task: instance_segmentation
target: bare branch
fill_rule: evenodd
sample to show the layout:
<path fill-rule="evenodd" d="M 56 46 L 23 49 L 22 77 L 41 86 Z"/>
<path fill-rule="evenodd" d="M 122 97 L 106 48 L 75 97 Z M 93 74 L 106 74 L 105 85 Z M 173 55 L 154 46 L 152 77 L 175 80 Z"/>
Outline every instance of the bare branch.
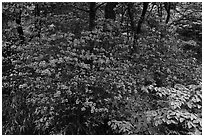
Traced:
<path fill-rule="evenodd" d="M 106 3 L 102 3 L 100 4 L 99 5 L 95 7 L 95 11 L 96 10 L 100 7 Z"/>
<path fill-rule="evenodd" d="M 76 6 L 72 5 L 69 5 L 74 8 L 85 12 L 89 12 L 89 10 L 80 8 Z"/>

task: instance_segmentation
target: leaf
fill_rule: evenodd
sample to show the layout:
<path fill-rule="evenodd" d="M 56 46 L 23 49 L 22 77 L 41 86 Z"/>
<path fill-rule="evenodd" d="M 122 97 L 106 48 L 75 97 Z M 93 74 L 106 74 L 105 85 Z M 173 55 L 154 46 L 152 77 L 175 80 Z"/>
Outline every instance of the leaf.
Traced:
<path fill-rule="evenodd" d="M 201 133 L 198 129 L 196 129 L 193 135 L 202 135 L 202 131 Z"/>
<path fill-rule="evenodd" d="M 167 68 L 167 73 L 171 73 L 171 72 L 170 68 Z"/>
<path fill-rule="evenodd" d="M 162 120 L 160 118 L 158 121 L 159 126 L 161 123 L 162 125 Z"/>
<path fill-rule="evenodd" d="M 180 117 L 181 114 L 179 112 L 175 114 L 177 115 L 175 116 Z"/>
<path fill-rule="evenodd" d="M 155 120 L 155 126 L 158 126 L 159 125 L 157 120 L 156 122 Z"/>
<path fill-rule="evenodd" d="M 148 89 L 144 86 L 142 86 L 141 90 L 146 93 L 149 93 Z"/>
<path fill-rule="evenodd" d="M 191 102 L 187 102 L 187 105 L 191 110 L 192 106 Z"/>
<path fill-rule="evenodd" d="M 167 124 L 171 124 L 172 121 L 171 120 L 167 120 L 166 122 Z"/>
<path fill-rule="evenodd" d="M 180 117 L 180 122 L 182 123 L 185 119 Z"/>
<path fill-rule="evenodd" d="M 147 123 L 151 123 L 151 118 L 149 117 L 147 117 Z"/>
<path fill-rule="evenodd" d="M 176 115 L 176 112 L 175 111 L 171 111 L 169 115 L 173 115 L 172 116 Z"/>
<path fill-rule="evenodd" d="M 192 127 L 192 122 L 188 121 L 187 125 L 190 130 Z"/>
<path fill-rule="evenodd" d="M 153 115 L 154 117 L 158 115 L 156 111 L 152 111 L 151 115 L 152 113 L 152 117 Z"/>
<path fill-rule="evenodd" d="M 196 95 L 195 94 L 196 102 L 201 102 L 201 99 Z"/>
<path fill-rule="evenodd" d="M 156 93 L 161 97 L 162 97 L 162 93 Z"/>
<path fill-rule="evenodd" d="M 193 114 L 191 114 L 190 117 L 191 120 L 198 118 Z"/>
<path fill-rule="evenodd" d="M 31 5 L 33 6 L 28 6 L 26 7 L 30 10 L 34 10 L 35 9 L 35 5 Z"/>
<path fill-rule="evenodd" d="M 25 126 L 21 126 L 20 129 L 20 133 L 26 132 L 25 131 Z"/>
<path fill-rule="evenodd" d="M 108 125 L 110 126 L 111 125 L 111 121 L 108 121 Z"/>
<path fill-rule="evenodd" d="M 178 123 L 174 120 L 171 120 L 171 123 L 177 124 Z"/>
<path fill-rule="evenodd" d="M 198 110 L 199 109 L 203 107 L 201 105 L 197 105 Z"/>

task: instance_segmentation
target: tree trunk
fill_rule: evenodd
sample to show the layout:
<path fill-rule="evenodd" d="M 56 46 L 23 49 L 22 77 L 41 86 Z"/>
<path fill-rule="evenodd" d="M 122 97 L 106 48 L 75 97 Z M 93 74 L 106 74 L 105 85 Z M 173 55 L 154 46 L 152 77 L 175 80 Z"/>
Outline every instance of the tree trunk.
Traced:
<path fill-rule="evenodd" d="M 116 2 L 108 2 L 105 7 L 105 19 L 111 19 L 115 20 L 116 19 L 116 15 L 114 9 L 118 3 Z"/>
<path fill-rule="evenodd" d="M 138 47 L 136 46 L 137 44 L 138 35 L 141 31 L 141 27 L 145 17 L 145 15 L 147 11 L 148 5 L 150 3 L 146 2 L 143 2 L 143 8 L 142 13 L 138 22 L 136 31 L 134 35 L 133 48 L 131 52 L 131 54 L 137 52 L 138 51 Z"/>
<path fill-rule="evenodd" d="M 94 30 L 96 23 L 95 25 L 96 10 L 97 10 L 96 7 L 96 2 L 90 2 L 89 5 L 89 31 L 90 31 Z M 94 44 L 95 46 L 94 41 L 90 40 L 89 42 L 90 46 L 88 49 L 89 49 L 90 53 L 93 53 L 94 46 Z M 93 60 L 91 59 L 89 60 L 87 60 L 87 64 L 90 64 L 91 70 L 93 67 Z"/>
<path fill-rule="evenodd" d="M 90 2 L 89 8 L 90 6 L 89 13 L 89 29 L 90 31 L 94 29 L 95 25 L 96 9 L 95 6 L 96 8 L 96 3 L 94 2 Z"/>
<path fill-rule="evenodd" d="M 148 4 L 150 3 L 146 2 L 143 2 L 143 10 L 140 18 L 138 22 L 137 29 L 136 33 L 139 34 L 141 31 L 141 26 L 144 20 L 146 12 L 147 12 Z"/>

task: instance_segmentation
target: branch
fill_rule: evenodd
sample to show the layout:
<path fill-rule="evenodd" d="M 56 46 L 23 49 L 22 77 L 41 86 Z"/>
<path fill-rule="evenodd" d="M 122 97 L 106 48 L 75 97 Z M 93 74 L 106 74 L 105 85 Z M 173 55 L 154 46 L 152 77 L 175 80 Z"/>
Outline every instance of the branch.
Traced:
<path fill-rule="evenodd" d="M 99 5 L 95 7 L 95 11 L 96 10 L 101 6 L 105 4 L 106 3 L 103 3 L 99 4 Z"/>
<path fill-rule="evenodd" d="M 77 7 L 73 5 L 69 5 L 72 7 L 85 12 L 89 12 L 89 10 L 84 9 Z"/>

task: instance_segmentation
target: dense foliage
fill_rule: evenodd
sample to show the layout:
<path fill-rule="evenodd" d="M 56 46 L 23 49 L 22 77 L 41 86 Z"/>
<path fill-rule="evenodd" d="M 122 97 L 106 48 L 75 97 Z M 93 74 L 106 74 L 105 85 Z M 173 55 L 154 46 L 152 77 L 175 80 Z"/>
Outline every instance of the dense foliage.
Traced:
<path fill-rule="evenodd" d="M 3 134 L 38 134 L 42 135 L 49 134 L 138 134 L 146 135 L 166 134 L 202 134 L 202 101 L 201 78 L 202 38 L 201 3 L 156 3 L 151 3 L 30 3 L 3 3 L 3 23 L 2 48 L 3 52 L 2 63 L 2 110 L 2 126 Z M 114 14 L 106 12 L 108 6 L 110 11 L 114 9 Z M 170 16 L 169 11 L 175 16 Z M 171 9 L 166 8 L 170 5 Z M 95 6 L 94 10 L 90 9 Z M 145 18 L 142 17 L 144 12 Z"/>

